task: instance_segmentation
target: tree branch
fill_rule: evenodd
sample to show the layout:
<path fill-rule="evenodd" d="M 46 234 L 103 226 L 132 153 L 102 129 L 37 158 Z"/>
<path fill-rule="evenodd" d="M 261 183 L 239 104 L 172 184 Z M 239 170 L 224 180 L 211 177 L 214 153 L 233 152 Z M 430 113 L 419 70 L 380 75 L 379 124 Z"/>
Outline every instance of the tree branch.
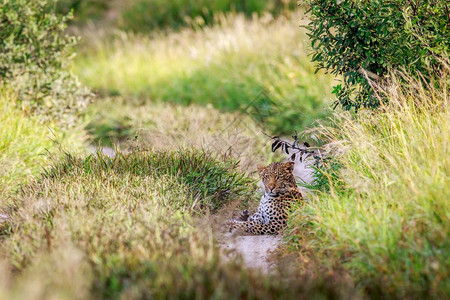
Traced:
<path fill-rule="evenodd" d="M 382 78 L 381 77 L 374 73 L 370 71 L 363 69 L 365 68 L 360 67 L 358 71 L 360 73 L 368 77 L 373 80 L 378 81 Z"/>

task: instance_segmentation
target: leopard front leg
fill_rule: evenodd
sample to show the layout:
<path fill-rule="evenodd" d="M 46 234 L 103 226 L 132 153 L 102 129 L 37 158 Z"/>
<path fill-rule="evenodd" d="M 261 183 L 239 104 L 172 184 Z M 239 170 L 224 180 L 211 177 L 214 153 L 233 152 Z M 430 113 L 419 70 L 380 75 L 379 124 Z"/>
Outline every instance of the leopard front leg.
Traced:
<path fill-rule="evenodd" d="M 249 233 L 257 235 L 272 234 L 276 234 L 286 225 L 286 221 L 273 221 L 266 223 L 262 223 L 256 220 L 244 221 L 238 221 L 234 220 L 230 222 L 230 232 L 236 229 L 241 229 Z"/>
<path fill-rule="evenodd" d="M 235 220 L 243 221 L 247 221 L 249 219 L 250 215 L 247 209 L 243 210 L 241 213 L 241 215 Z"/>

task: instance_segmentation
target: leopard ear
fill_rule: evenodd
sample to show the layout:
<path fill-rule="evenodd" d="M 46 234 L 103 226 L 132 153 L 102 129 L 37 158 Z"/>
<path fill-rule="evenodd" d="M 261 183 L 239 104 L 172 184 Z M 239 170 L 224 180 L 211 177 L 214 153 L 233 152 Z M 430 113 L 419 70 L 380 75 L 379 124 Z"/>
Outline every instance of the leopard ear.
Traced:
<path fill-rule="evenodd" d="M 265 170 L 265 166 L 262 165 L 258 165 L 257 168 L 258 173 L 260 173 Z"/>
<path fill-rule="evenodd" d="M 294 169 L 295 163 L 291 161 L 290 162 L 286 162 L 285 164 L 285 168 L 288 172 L 292 173 Z"/>

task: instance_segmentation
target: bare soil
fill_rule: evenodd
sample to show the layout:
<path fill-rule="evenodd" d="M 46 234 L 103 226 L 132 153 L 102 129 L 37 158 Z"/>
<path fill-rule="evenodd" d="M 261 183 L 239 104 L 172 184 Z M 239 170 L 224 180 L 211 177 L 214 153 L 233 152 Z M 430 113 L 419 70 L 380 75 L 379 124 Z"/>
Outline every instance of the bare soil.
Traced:
<path fill-rule="evenodd" d="M 279 247 L 282 239 L 280 235 L 273 236 L 267 235 L 238 235 L 230 233 L 225 233 L 217 237 L 218 243 L 224 254 L 224 259 L 227 260 L 240 256 L 242 259 L 243 265 L 248 268 L 258 270 L 264 273 L 270 273 L 276 269 L 276 265 L 270 258 L 271 254 Z"/>

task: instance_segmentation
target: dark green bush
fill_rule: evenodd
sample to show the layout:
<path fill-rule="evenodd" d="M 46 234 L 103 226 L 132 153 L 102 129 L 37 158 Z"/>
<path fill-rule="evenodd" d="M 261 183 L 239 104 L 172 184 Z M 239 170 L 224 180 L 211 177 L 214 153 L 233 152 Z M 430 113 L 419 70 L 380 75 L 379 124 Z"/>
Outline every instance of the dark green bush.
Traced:
<path fill-rule="evenodd" d="M 28 112 L 40 115 L 42 119 L 46 121 L 51 120 L 63 125 L 70 125 L 74 123 L 76 113 L 87 104 L 88 93 L 65 68 L 68 59 L 72 53 L 71 49 L 76 42 L 76 38 L 64 35 L 65 24 L 71 16 L 60 16 L 52 13 L 52 2 L 47 0 L 11 0 L 0 3 L 0 85 L 12 90 L 17 94 L 22 108 Z"/>
<path fill-rule="evenodd" d="M 308 4 L 311 21 L 307 27 L 311 41 L 313 54 L 311 59 L 317 63 L 317 68 L 329 70 L 332 74 L 343 75 L 343 82 L 333 88 L 338 100 L 337 104 L 346 109 L 366 107 L 372 108 L 379 105 L 379 101 L 372 91 L 370 81 L 379 81 L 392 69 L 403 69 L 409 73 L 416 74 L 422 74 L 425 81 L 431 81 L 434 76 L 439 73 L 440 63 L 439 57 L 447 56 L 450 41 L 449 20 L 449 7 L 447 1 L 437 0 L 410 1 L 396 0 L 306 0 L 302 2 Z"/>

